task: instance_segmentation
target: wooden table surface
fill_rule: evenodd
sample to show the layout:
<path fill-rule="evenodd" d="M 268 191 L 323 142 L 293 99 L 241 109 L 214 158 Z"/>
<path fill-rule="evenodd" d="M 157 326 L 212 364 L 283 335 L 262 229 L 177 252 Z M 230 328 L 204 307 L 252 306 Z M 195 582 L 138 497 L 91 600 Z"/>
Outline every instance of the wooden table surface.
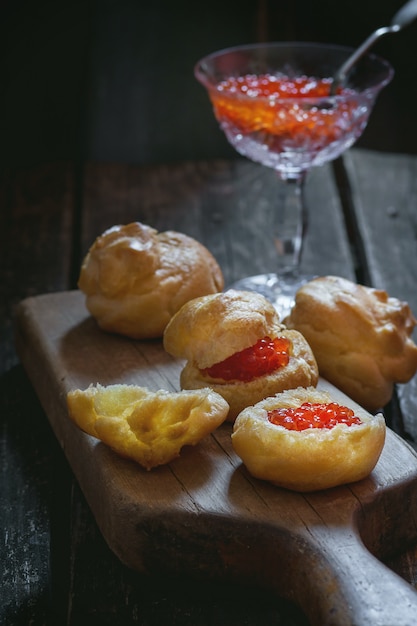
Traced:
<path fill-rule="evenodd" d="M 0 190 L 1 310 L 1 451 L 0 516 L 3 533 L 0 556 L 2 567 L 2 595 L 0 622 L 11 626 L 29 623 L 33 626 L 111 624 L 221 626 L 280 624 L 287 626 L 307 624 L 299 608 L 262 590 L 247 589 L 220 582 L 148 577 L 127 569 L 107 547 L 60 448 L 14 349 L 13 315 L 16 304 L 25 297 L 75 288 L 82 258 L 96 237 L 111 225 L 139 220 L 160 230 L 176 229 L 197 238 L 213 252 L 222 267 L 227 282 L 265 269 L 264 214 L 275 205 L 277 180 L 271 171 L 241 159 L 231 161 L 193 162 L 143 167 L 120 164 L 88 163 L 82 170 L 64 162 L 3 171 Z M 303 269 L 316 274 L 336 274 L 387 290 L 390 295 L 406 300 L 417 313 L 417 157 L 373 152 L 357 149 L 330 165 L 312 171 L 305 191 L 311 214 L 303 259 Z M 394 399 L 385 410 L 387 424 L 417 448 L 417 378 L 397 388 Z M 417 585 L 417 546 L 411 545 L 389 556 L 386 564 L 413 586 Z"/>

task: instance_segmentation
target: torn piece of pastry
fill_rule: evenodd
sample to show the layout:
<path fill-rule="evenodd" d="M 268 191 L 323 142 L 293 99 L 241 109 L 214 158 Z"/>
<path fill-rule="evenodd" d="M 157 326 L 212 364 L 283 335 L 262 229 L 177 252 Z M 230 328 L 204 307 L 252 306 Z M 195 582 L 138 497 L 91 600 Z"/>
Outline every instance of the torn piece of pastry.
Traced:
<path fill-rule="evenodd" d="M 153 392 L 146 388 L 133 385 L 117 384 L 105 387 L 98 384 L 83 390 L 72 390 L 67 395 L 67 403 L 70 417 L 81 430 L 99 439 L 120 455 L 135 461 L 148 470 L 160 465 L 168 463 L 178 457 L 183 446 L 195 445 L 224 422 L 228 412 L 228 405 L 222 397 L 209 389 L 202 389 L 197 391 L 169 392 L 162 390 Z"/>
<path fill-rule="evenodd" d="M 253 476 L 268 481 L 285 488 L 302 492 L 319 490 L 361 480 L 371 473 L 377 462 L 384 446 L 386 427 L 382 414 L 372 415 L 357 407 L 353 409 L 340 404 L 328 393 L 314 388 L 284 391 L 242 411 L 234 423 L 232 438 L 233 448 Z"/>
<path fill-rule="evenodd" d="M 211 253 L 200 243 L 187 235 L 172 231 L 161 232 L 138 222 L 114 226 L 98 237 L 91 247 L 82 264 L 78 285 L 80 289 L 86 296 L 86 306 L 103 330 L 118 333 L 135 339 L 160 338 L 168 322 L 184 303 L 193 298 L 221 291 L 224 285 L 222 271 Z"/>
<path fill-rule="evenodd" d="M 262 295 L 252 292 L 239 291 L 231 289 L 223 293 L 197 298 L 185 304 L 169 323 L 164 333 L 164 347 L 167 352 L 187 361 L 179 377 L 182 389 L 195 389 L 209 386 L 224 397 L 230 406 L 228 420 L 232 422 L 242 409 L 282 390 L 302 386 L 317 385 L 318 369 L 312 352 L 307 342 L 301 334 L 282 325 L 272 304 Z"/>
<path fill-rule="evenodd" d="M 392 396 L 395 383 L 407 383 L 417 371 L 417 347 L 412 338 L 412 332 L 416 322 L 408 304 L 388 295 L 385 291 L 362 286 L 340 277 L 327 276 L 317 278 L 302 286 L 296 295 L 295 305 L 286 321 L 287 327 L 299 330 L 308 341 L 316 358 L 321 375 L 369 411 L 374 412 L 386 405 Z"/>

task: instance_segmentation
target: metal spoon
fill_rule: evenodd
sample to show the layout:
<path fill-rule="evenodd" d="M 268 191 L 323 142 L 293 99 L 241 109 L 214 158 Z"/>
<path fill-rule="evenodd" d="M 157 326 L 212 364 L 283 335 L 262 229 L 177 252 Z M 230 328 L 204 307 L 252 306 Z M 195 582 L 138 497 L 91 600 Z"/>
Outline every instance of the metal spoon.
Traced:
<path fill-rule="evenodd" d="M 394 33 L 398 32 L 417 18 L 417 0 L 409 0 L 392 18 L 390 26 L 380 28 L 373 32 L 355 51 L 338 70 L 335 75 L 331 86 L 330 95 L 335 95 L 337 89 L 346 79 L 347 75 L 354 65 L 370 48 L 379 38 L 389 33 Z"/>

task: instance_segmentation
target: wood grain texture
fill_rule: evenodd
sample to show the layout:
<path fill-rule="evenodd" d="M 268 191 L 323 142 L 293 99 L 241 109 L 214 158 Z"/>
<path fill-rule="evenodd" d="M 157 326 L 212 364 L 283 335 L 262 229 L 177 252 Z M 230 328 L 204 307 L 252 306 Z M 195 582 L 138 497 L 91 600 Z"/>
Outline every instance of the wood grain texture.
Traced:
<path fill-rule="evenodd" d="M 144 167 L 91 163 L 86 166 L 84 180 L 82 228 L 82 250 L 84 254 L 99 234 L 115 224 L 139 220 L 160 230 L 179 230 L 197 239 L 209 248 L 221 266 L 227 284 L 245 276 L 267 271 L 276 271 L 274 244 L 268 238 L 269 231 L 267 227 L 272 212 L 279 210 L 279 199 L 281 183 L 273 171 L 240 158 L 228 161 L 224 160 L 189 162 L 165 166 Z M 343 214 L 330 167 L 322 167 L 312 172 L 306 183 L 306 199 L 309 209 L 309 221 L 301 270 L 320 275 L 332 273 L 354 279 L 354 263 L 345 230 Z"/>
<path fill-rule="evenodd" d="M 68 545 L 67 526 L 62 524 L 70 507 L 72 476 L 53 434 L 45 421 L 44 412 L 23 369 L 19 364 L 13 337 L 13 318 L 16 305 L 23 298 L 36 293 L 68 289 L 72 249 L 75 184 L 74 168 L 68 162 L 15 170 L 5 169 L 0 176 L 0 388 L 1 406 L 0 417 L 1 463 L 0 482 L 0 522 L 4 537 L 0 550 L 0 561 L 3 565 L 0 622 L 13 625 L 34 623 L 38 626 L 46 624 L 51 595 L 56 597 L 57 605 L 64 603 L 60 588 L 65 582 L 65 568 L 55 566 L 68 558 L 64 547 Z M 61 623 L 62 608 L 57 613 L 56 623 Z M 51 570 L 63 575 L 52 576 Z"/>
<path fill-rule="evenodd" d="M 70 288 L 68 280 L 72 255 L 73 213 L 75 198 L 75 183 L 74 168 L 68 163 L 43 165 L 35 168 L 3 171 L 0 175 L 0 281 L 2 297 L 0 301 L 0 320 L 2 335 L 0 371 L 5 371 L 17 362 L 14 352 L 11 321 L 15 305 L 26 296 L 36 294 L 41 287 L 42 293 Z"/>
<path fill-rule="evenodd" d="M 86 312 L 81 293 L 74 291 L 31 298 L 21 304 L 17 321 L 17 343 L 21 358 L 37 391 L 57 437 L 75 473 L 105 538 L 118 557 L 130 567 L 152 573 L 191 574 L 253 584 L 278 592 L 300 604 L 313 625 L 361 624 L 411 626 L 417 610 L 417 595 L 413 588 L 381 564 L 377 557 L 384 558 L 394 550 L 417 539 L 417 456 L 410 447 L 390 431 L 380 460 L 369 478 L 356 484 L 302 496 L 250 478 L 234 453 L 230 441 L 230 425 L 225 425 L 194 448 L 186 449 L 176 461 L 148 473 L 132 462 L 122 459 L 101 443 L 79 431 L 68 419 L 65 400 L 67 391 L 73 387 L 84 388 L 93 381 L 108 384 L 116 382 L 138 383 L 154 388 L 177 389 L 180 364 L 165 353 L 158 342 L 135 342 L 101 332 Z"/>

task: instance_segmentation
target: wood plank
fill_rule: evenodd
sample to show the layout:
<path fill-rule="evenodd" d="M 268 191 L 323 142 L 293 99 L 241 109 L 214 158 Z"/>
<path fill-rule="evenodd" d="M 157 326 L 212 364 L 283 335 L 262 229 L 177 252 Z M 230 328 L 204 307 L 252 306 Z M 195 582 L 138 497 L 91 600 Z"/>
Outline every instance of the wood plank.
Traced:
<path fill-rule="evenodd" d="M 173 389 L 178 384 L 178 364 L 161 349 L 156 360 L 157 342 L 134 342 L 99 331 L 88 315 L 79 291 L 32 298 L 22 303 L 19 310 L 17 339 L 21 357 L 106 540 L 122 561 L 141 571 L 208 576 L 263 586 L 282 593 L 302 606 L 312 624 L 393 624 L 409 626 L 417 609 L 417 594 L 412 588 L 388 570 L 363 547 L 359 533 L 363 533 L 370 548 L 380 557 L 390 553 L 391 546 L 417 540 L 417 454 L 390 430 L 380 460 L 369 478 L 359 483 L 309 495 L 296 494 L 253 479 L 246 473 L 230 445 L 230 425 L 226 424 L 196 447 L 188 450 L 167 466 L 146 473 L 135 464 L 120 458 L 101 443 L 79 431 L 68 418 L 65 403 L 66 392 L 73 387 L 84 387 L 91 382 L 145 382 L 152 387 Z M 146 374 L 140 364 L 142 359 L 152 363 Z M 350 404 L 349 400 L 339 392 L 341 401 Z"/>
<path fill-rule="evenodd" d="M 389 290 L 393 296 L 408 301 L 413 311 L 417 311 L 417 293 L 415 288 L 417 277 L 417 247 L 416 242 L 417 220 L 417 212 L 415 200 L 417 196 L 417 158 L 404 155 L 394 155 L 362 150 L 348 151 L 344 159 L 349 175 L 357 221 L 366 249 L 370 274 L 375 287 Z"/>
<path fill-rule="evenodd" d="M 40 165 L 34 168 L 7 169 L 2 171 L 0 189 L 0 368 L 1 424 L 0 523 L 4 536 L 0 549 L 0 561 L 3 565 L 1 614 L 0 621 L 12 625 L 19 623 L 44 624 L 50 609 L 49 587 L 53 595 L 57 589 L 55 582 L 59 585 L 59 572 L 64 570 L 55 567 L 65 551 L 62 546 L 66 538 L 62 518 L 69 509 L 70 489 L 73 478 L 50 429 L 46 425 L 44 413 L 23 368 L 19 366 L 13 339 L 12 324 L 15 306 L 21 299 L 38 293 L 68 289 L 72 244 L 72 214 L 74 202 L 74 172 L 70 163 Z M 51 580 L 51 562 L 56 576 L 55 581 Z M 61 607 L 57 623 L 61 623 L 62 611 Z"/>
<path fill-rule="evenodd" d="M 17 362 L 12 339 L 12 318 L 15 305 L 22 299 L 30 295 L 66 289 L 70 287 L 69 279 L 72 254 L 72 238 L 74 195 L 75 184 L 73 167 L 69 163 L 42 165 L 35 168 L 24 168 L 4 170 L 0 176 L 0 200 L 2 208 L 0 212 L 0 276 L 1 294 L 0 307 L 1 349 L 2 359 L 0 365 L 0 370 L 5 371 Z"/>
<path fill-rule="evenodd" d="M 350 181 L 354 212 L 364 245 L 372 285 L 386 290 L 390 295 L 408 302 L 415 316 L 417 317 L 417 211 L 416 207 L 417 187 L 417 160 L 413 157 L 405 155 L 392 155 L 368 151 L 357 150 L 348 152 L 344 158 Z M 405 427 L 415 442 L 417 442 L 417 377 L 405 385 L 398 385 L 398 394 Z M 413 336 L 417 341 L 417 328 Z"/>
<path fill-rule="evenodd" d="M 145 167 L 89 163 L 86 167 L 82 232 L 82 251 L 84 255 L 95 238 L 107 228 L 116 224 L 139 220 L 160 230 L 174 229 L 184 232 L 200 241 L 210 249 L 222 267 L 227 284 L 245 276 L 267 271 L 275 271 L 275 257 L 272 239 L 268 246 L 268 215 L 279 208 L 279 181 L 273 171 L 243 159 L 228 161 L 183 163 L 167 166 Z M 310 219 L 301 271 L 311 274 L 336 274 L 354 279 L 354 264 L 344 226 L 343 212 L 339 202 L 331 169 L 324 166 L 313 171 L 306 184 L 306 197 Z"/>

